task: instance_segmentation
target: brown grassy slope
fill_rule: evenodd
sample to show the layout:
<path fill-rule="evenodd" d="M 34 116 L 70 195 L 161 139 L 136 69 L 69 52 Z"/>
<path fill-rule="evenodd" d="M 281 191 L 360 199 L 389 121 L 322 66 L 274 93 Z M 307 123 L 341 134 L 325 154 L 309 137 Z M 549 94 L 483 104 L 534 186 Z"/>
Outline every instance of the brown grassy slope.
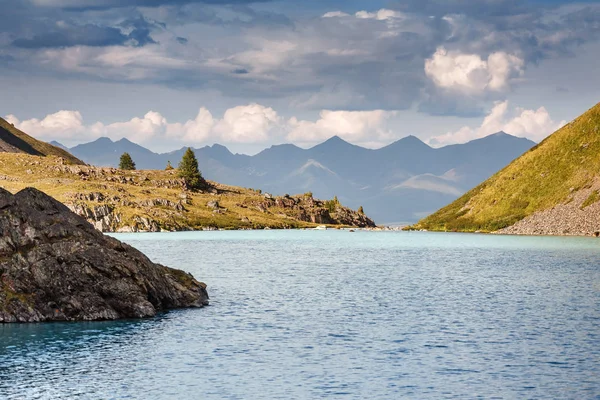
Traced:
<path fill-rule="evenodd" d="M 551 208 L 568 201 L 572 193 L 592 185 L 594 178 L 600 175 L 600 103 L 566 125 L 487 180 L 454 202 L 422 220 L 410 228 L 417 229 L 460 231 L 495 231 L 512 225 L 533 213 Z"/>
<path fill-rule="evenodd" d="M 213 189 L 202 192 L 185 191 L 176 170 L 166 171 L 150 170 L 126 171 L 110 168 L 66 165 L 62 159 L 55 157 L 37 157 L 24 154 L 0 153 L 0 186 L 14 193 L 26 187 L 35 187 L 69 206 L 87 210 L 95 214 L 95 219 L 106 210 L 111 210 L 106 223 L 112 231 L 125 227 L 135 227 L 139 230 L 149 230 L 149 224 L 164 230 L 186 230 L 210 227 L 228 229 L 259 228 L 293 228 L 314 227 L 319 224 L 300 220 L 299 215 L 303 210 L 310 214 L 324 212 L 327 205 L 311 198 L 297 198 L 297 206 L 287 207 L 276 205 L 292 201 L 288 198 L 268 199 L 257 190 L 228 186 L 212 182 Z M 343 214 L 366 218 L 339 205 L 331 216 L 339 218 Z M 208 204 L 217 200 L 219 207 Z"/>
<path fill-rule="evenodd" d="M 84 163 L 66 151 L 60 148 L 38 140 L 21 131 L 5 120 L 0 117 L 0 141 L 10 145 L 6 147 L 16 148 L 20 152 L 32 155 L 43 156 L 54 156 L 61 157 L 68 161 L 71 164 L 76 164 L 83 165 Z"/>

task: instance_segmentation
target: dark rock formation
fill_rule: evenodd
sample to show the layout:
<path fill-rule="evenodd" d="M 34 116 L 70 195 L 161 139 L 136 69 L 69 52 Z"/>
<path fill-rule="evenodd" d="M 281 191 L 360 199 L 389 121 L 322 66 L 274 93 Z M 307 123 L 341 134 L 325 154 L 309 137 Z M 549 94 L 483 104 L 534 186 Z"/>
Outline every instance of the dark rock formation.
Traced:
<path fill-rule="evenodd" d="M 29 322 L 67 320 L 108 320 L 122 318 L 138 318 L 154 316 L 158 311 L 182 307 L 201 307 L 208 304 L 206 286 L 185 272 L 153 263 L 139 251 L 99 232 L 83 218 L 72 213 L 66 206 L 37 190 L 28 188 L 14 195 L 0 188 L 0 322 Z"/>

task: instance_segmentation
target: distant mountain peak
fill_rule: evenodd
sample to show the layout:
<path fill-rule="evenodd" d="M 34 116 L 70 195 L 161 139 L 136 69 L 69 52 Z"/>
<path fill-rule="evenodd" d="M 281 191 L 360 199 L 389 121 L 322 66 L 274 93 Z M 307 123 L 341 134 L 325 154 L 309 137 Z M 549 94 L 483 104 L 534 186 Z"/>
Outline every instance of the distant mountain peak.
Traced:
<path fill-rule="evenodd" d="M 392 149 L 403 148 L 405 149 L 410 148 L 410 149 L 421 148 L 425 150 L 432 148 L 420 139 L 413 135 L 409 135 L 402 138 L 384 147 L 383 149 L 388 149 L 388 150 Z"/>
<path fill-rule="evenodd" d="M 106 137 L 101 137 L 92 142 L 90 143 L 101 144 L 109 144 L 115 143 L 110 138 Z"/>
<path fill-rule="evenodd" d="M 492 139 L 498 140 L 513 141 L 517 140 L 520 141 L 527 141 L 532 143 L 536 143 L 531 140 L 527 138 L 513 135 L 507 133 L 501 130 L 501 131 L 491 134 L 482 138 L 476 139 L 471 141 L 467 143 L 478 142 L 483 142 L 488 141 Z"/>
<path fill-rule="evenodd" d="M 57 141 L 51 141 L 48 143 L 54 146 L 62 149 L 66 151 L 70 151 L 69 150 L 66 146 L 61 143 Z"/>
<path fill-rule="evenodd" d="M 137 144 L 124 137 L 119 140 L 113 143 L 121 144 L 119 143 L 133 144 Z M 111 139 L 106 138 L 109 140 Z"/>
<path fill-rule="evenodd" d="M 217 150 L 221 152 L 225 152 L 229 154 L 233 154 L 226 146 L 219 144 L 213 144 L 213 145 L 209 147 L 213 150 Z"/>
<path fill-rule="evenodd" d="M 343 139 L 340 136 L 336 135 L 331 137 L 325 141 L 312 147 L 311 149 L 326 149 L 330 150 L 336 148 L 357 148 L 367 150 L 359 146 L 353 144 Z"/>
<path fill-rule="evenodd" d="M 420 143 L 425 144 L 422 140 L 417 137 L 413 135 L 409 135 L 405 137 L 399 140 L 399 141 L 404 142 Z"/>

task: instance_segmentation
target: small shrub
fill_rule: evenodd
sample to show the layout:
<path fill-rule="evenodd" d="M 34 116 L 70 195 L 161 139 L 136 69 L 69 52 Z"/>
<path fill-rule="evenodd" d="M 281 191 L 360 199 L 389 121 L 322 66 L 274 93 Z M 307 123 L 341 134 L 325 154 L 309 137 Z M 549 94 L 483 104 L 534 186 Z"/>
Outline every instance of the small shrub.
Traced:
<path fill-rule="evenodd" d="M 337 205 L 337 203 L 333 200 L 328 200 L 324 202 L 324 207 L 331 213 L 335 212 Z"/>

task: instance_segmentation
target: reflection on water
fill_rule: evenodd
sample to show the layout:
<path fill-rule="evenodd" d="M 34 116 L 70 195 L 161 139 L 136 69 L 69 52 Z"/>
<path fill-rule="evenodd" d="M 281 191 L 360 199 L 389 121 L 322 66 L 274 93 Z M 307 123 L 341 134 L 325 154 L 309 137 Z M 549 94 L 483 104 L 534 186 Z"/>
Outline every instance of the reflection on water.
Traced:
<path fill-rule="evenodd" d="M 168 234 L 140 234 L 119 236 L 148 254 L 153 260 L 188 270 L 209 284 L 212 305 L 206 309 L 173 311 L 153 319 L 112 322 L 0 325 L 0 399 L 108 398 L 173 399 L 219 398 L 474 398 L 599 398 L 600 380 L 600 241 L 582 238 L 526 238 L 457 234 L 312 232 L 211 232 Z"/>

